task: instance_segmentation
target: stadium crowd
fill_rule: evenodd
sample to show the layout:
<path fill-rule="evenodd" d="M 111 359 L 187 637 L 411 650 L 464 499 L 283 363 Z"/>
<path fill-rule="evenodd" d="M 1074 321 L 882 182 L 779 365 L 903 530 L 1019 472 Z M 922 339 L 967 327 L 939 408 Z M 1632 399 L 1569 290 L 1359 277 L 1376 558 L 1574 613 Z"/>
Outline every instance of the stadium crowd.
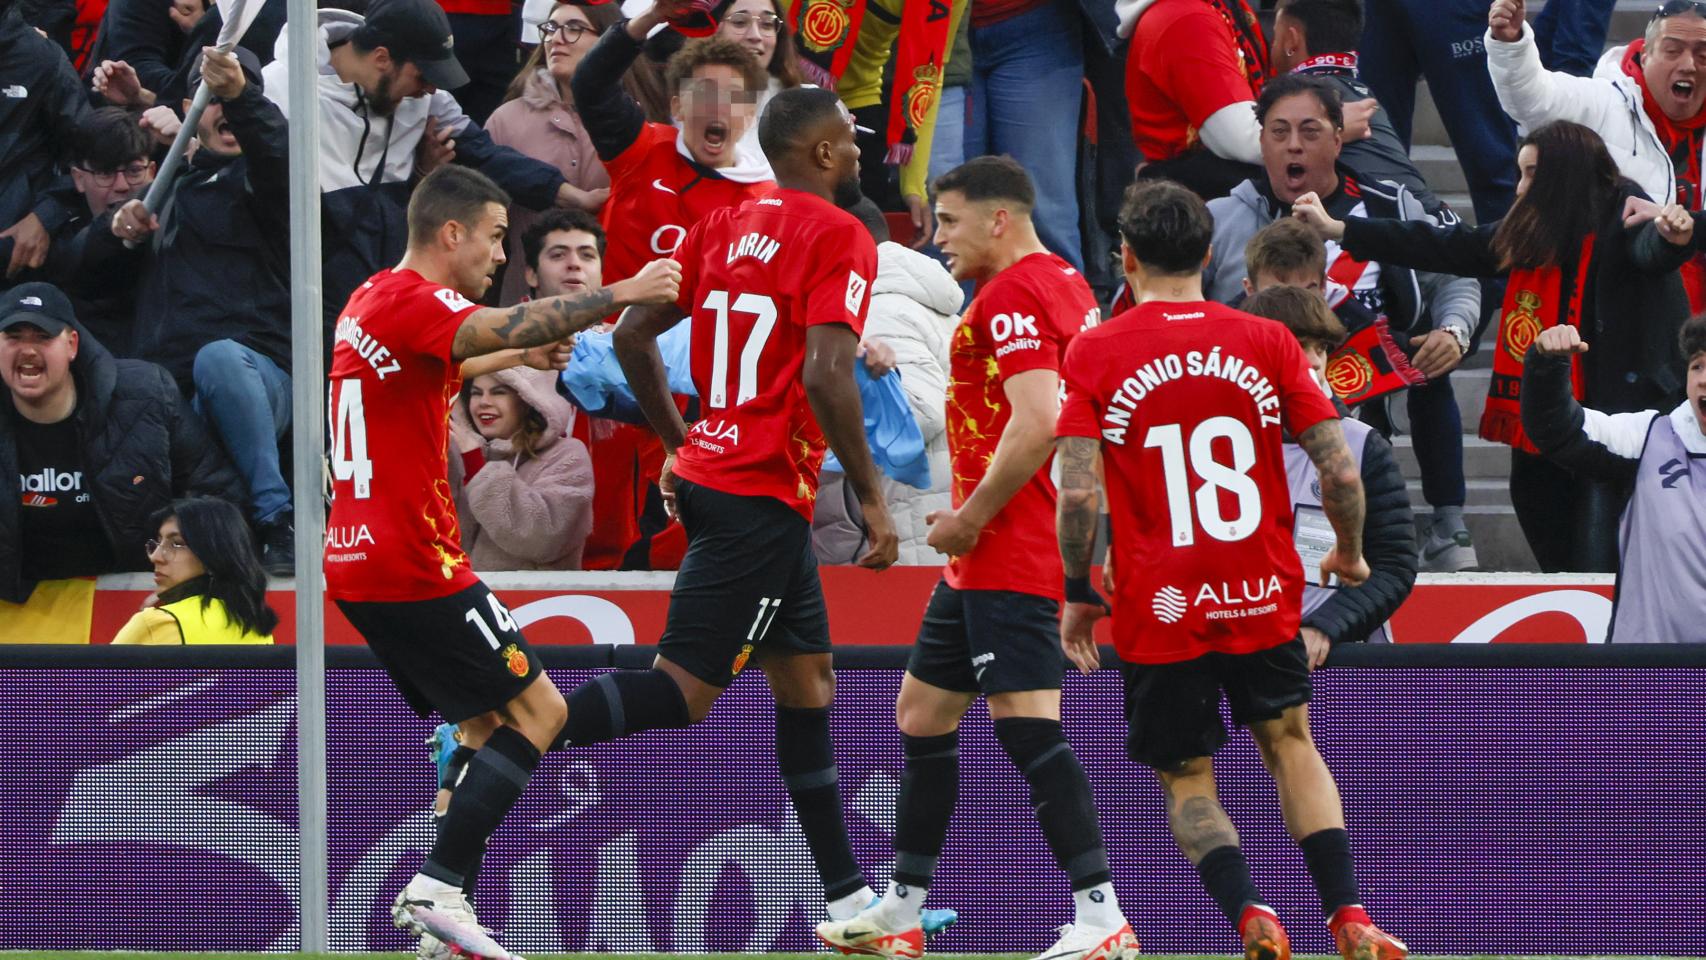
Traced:
<path fill-rule="evenodd" d="M 778 92 L 809 84 L 834 90 L 858 123 L 861 198 L 846 205 L 880 245 L 860 356 L 862 399 L 902 564 L 943 563 L 932 518 L 961 507 L 948 440 L 955 340 L 979 290 L 951 265 L 996 241 L 937 218 L 935 181 L 978 155 L 1009 155 L 1029 173 L 1036 238 L 1090 284 L 1101 318 L 1116 318 L 1137 299 L 1120 260 L 1119 198 L 1134 180 L 1175 179 L 1209 202 L 1214 245 L 1202 279 L 1206 298 L 1282 321 L 1311 355 L 1321 387 L 1347 412 L 1368 495 L 1368 582 L 1310 599 L 1303 627 L 1312 644 L 1376 639 L 1420 571 L 1459 571 L 1479 565 L 1465 512 L 1464 433 L 1451 375 L 1478 349 L 1494 356 L 1480 436 L 1510 447 L 1510 493 L 1522 531 L 1542 571 L 1622 572 L 1619 638 L 1680 639 L 1690 625 L 1657 614 L 1665 577 L 1706 570 L 1700 464 L 1706 455 L 1706 333 L 1706 233 L 1706 4 L 1670 0 L 1602 55 L 1612 4 L 1552 0 L 1532 24 L 1520 0 L 1280 0 L 1270 19 L 1245 0 L 526 0 L 321 0 L 316 104 L 288 99 L 283 0 L 268 0 L 233 52 L 214 49 L 221 14 L 202 0 L 0 0 L 0 371 L 11 401 L 0 405 L 0 604 L 52 606 L 61 580 L 156 567 L 165 517 L 208 526 L 188 497 L 217 497 L 241 508 L 253 541 L 221 536 L 219 550 L 252 550 L 271 576 L 293 573 L 288 124 L 313 116 L 321 127 L 323 339 L 352 340 L 377 369 L 386 361 L 342 310 L 367 279 L 402 259 L 414 187 L 447 164 L 481 171 L 511 197 L 507 254 L 488 307 L 606 288 L 673 252 L 695 222 L 769 193 L 777 178 L 757 139 L 758 118 Z M 675 569 L 687 544 L 658 483 L 666 454 L 615 358 L 614 316 L 566 342 L 469 359 L 453 413 L 448 475 L 474 570 Z M 1470 185 L 1474 227 L 1442 200 L 1410 158 L 1415 78 L 1427 77 Z M 859 498 L 832 462 L 817 500 L 812 544 L 821 563 L 854 563 L 870 544 Z M 686 340 L 658 339 L 679 411 L 691 423 L 703 410 L 687 376 Z M 1411 435 L 1429 515 L 1415 518 L 1389 441 L 1400 424 Z M 168 183 L 155 183 L 192 99 L 204 85 L 212 97 Z M 1680 481 L 1687 507 L 1658 504 Z"/>

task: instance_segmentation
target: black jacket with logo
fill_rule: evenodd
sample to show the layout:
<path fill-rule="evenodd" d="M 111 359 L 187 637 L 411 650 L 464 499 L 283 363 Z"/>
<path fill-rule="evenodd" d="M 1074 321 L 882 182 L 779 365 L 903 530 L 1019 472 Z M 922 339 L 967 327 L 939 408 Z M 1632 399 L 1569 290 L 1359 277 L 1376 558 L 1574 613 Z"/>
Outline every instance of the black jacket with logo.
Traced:
<path fill-rule="evenodd" d="M 53 178 L 56 155 L 63 146 L 72 142 L 73 131 L 90 110 L 84 86 L 59 46 L 39 34 L 23 18 L 17 8 L 0 8 L 0 230 L 6 229 L 36 209 Z M 11 240 L 0 242 L 0 253 L 10 256 Z M 43 215 L 44 224 L 50 232 L 59 225 Z"/>
<path fill-rule="evenodd" d="M 93 504 L 122 570 L 142 570 L 148 567 L 142 544 L 157 532 L 148 525 L 151 515 L 178 497 L 210 494 L 242 505 L 245 494 L 239 477 L 164 369 L 145 361 L 115 359 L 93 337 L 81 332 L 81 345 L 71 367 L 79 395 L 72 416 L 88 473 Z M 21 541 L 21 485 L 12 410 L 0 411 L 0 599 L 22 604 L 33 591 L 36 582 L 30 578 L 30 560 Z"/>

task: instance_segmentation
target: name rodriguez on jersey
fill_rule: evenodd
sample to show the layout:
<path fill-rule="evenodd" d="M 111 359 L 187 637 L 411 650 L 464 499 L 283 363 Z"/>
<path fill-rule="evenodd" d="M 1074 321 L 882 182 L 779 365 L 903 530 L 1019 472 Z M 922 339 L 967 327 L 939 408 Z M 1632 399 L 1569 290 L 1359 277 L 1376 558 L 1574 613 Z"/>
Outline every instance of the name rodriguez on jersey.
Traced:
<path fill-rule="evenodd" d="M 1156 358 L 1133 371 L 1110 397 L 1102 418 L 1102 436 L 1107 443 L 1123 446 L 1132 415 L 1140 402 L 1159 386 L 1188 377 L 1205 377 L 1228 381 L 1248 393 L 1256 403 L 1262 426 L 1278 426 L 1281 422 L 1279 393 L 1269 379 L 1249 361 L 1237 356 L 1223 355 L 1220 346 L 1206 352 L 1192 350 L 1182 355 L 1175 353 Z"/>

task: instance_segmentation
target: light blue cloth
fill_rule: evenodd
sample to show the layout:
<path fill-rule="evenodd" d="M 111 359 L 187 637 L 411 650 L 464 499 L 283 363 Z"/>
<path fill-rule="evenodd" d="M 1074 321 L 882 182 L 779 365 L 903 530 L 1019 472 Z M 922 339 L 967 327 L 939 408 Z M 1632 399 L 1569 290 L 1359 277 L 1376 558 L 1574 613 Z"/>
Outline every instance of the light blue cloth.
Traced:
<path fill-rule="evenodd" d="M 862 362 L 855 366 L 855 377 L 860 389 L 867 438 L 879 470 L 897 481 L 919 489 L 928 489 L 932 483 L 923 438 L 900 382 L 899 370 L 874 380 Z M 645 424 L 645 420 L 617 360 L 608 331 L 579 334 L 568 368 L 561 375 L 561 382 L 572 402 L 590 415 L 632 424 Z M 691 378 L 690 323 L 679 323 L 656 339 L 666 369 L 669 389 L 675 395 L 698 397 Z M 824 470 L 841 470 L 832 453 L 826 456 Z"/>

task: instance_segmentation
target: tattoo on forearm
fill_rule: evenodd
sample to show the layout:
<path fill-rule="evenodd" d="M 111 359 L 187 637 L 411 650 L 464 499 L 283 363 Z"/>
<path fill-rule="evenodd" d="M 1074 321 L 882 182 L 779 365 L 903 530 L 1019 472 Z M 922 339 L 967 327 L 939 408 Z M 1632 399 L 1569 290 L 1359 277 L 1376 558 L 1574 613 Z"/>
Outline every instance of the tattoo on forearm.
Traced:
<path fill-rule="evenodd" d="M 561 296 L 532 301 L 502 310 L 481 310 L 469 317 L 458 331 L 453 342 L 453 353 L 463 357 L 476 356 L 511 347 L 526 348 L 557 341 L 599 322 L 611 312 L 615 300 L 607 288 L 571 297 Z"/>
<path fill-rule="evenodd" d="M 1096 462 L 1100 442 L 1091 438 L 1070 437 L 1059 440 L 1057 452 L 1062 475 L 1058 499 L 1057 534 L 1066 577 L 1088 576 L 1096 533 L 1097 517 L 1097 479 Z"/>
<path fill-rule="evenodd" d="M 1360 545 L 1366 507 L 1359 469 L 1344 438 L 1339 421 L 1328 419 L 1303 432 L 1298 441 L 1315 466 L 1320 477 L 1322 506 L 1342 542 Z"/>

